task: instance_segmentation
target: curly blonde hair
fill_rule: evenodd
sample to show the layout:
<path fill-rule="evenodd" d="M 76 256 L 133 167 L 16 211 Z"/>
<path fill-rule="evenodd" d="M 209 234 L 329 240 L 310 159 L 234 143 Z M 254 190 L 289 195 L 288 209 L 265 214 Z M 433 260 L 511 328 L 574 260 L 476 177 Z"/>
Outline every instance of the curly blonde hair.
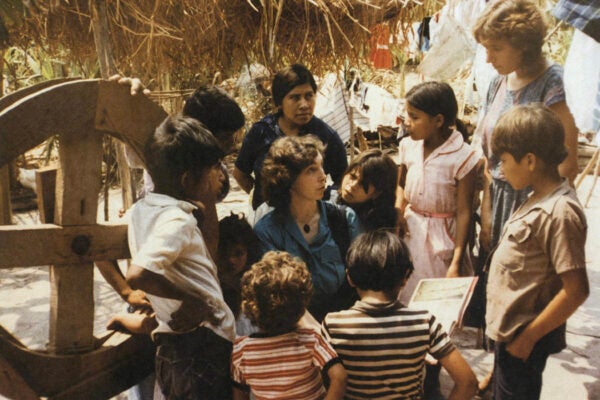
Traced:
<path fill-rule="evenodd" d="M 241 282 L 242 290 L 242 308 L 250 320 L 262 330 L 270 334 L 280 334 L 293 330 L 304 313 L 312 295 L 312 282 L 310 274 L 304 262 L 286 252 L 271 251 L 266 253 L 260 261 L 256 263 L 244 275 Z"/>
<path fill-rule="evenodd" d="M 316 136 L 310 135 L 298 136 L 283 137 L 278 139 L 272 144 L 264 161 L 261 173 L 263 192 L 263 197 L 268 204 L 276 209 L 283 210 L 289 206 L 291 196 L 290 191 L 294 183 L 303 170 L 312 164 L 319 155 L 323 156 L 324 152 L 324 148 L 323 144 Z"/>
<path fill-rule="evenodd" d="M 535 3 L 528 0 L 504 0 L 492 2 L 488 5 L 476 22 L 473 29 L 474 36 L 479 44 L 491 39 L 507 41 L 512 47 L 523 51 L 523 65 L 533 62 L 539 61 L 542 56 L 542 48 L 547 30 L 547 25 L 544 16 Z"/>

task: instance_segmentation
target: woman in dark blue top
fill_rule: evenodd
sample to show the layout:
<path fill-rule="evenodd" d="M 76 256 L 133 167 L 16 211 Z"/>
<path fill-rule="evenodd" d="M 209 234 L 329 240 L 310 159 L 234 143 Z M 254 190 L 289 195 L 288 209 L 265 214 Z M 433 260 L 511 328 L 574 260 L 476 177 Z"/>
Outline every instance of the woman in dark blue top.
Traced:
<path fill-rule="evenodd" d="M 240 187 L 248 193 L 254 188 L 252 205 L 255 210 L 263 202 L 260 176 L 264 159 L 271 145 L 277 138 L 285 136 L 303 136 L 307 134 L 312 134 L 319 138 L 326 148 L 324 155 L 324 172 L 330 175 L 335 185 L 339 183 L 348 164 L 344 145 L 336 131 L 323 121 L 314 116 L 317 86 L 313 76 L 307 68 L 299 64 L 294 64 L 278 72 L 273 79 L 272 86 L 273 102 L 278 109 L 276 113 L 267 115 L 260 121 L 254 124 L 245 137 L 235 165 L 233 175 Z"/>

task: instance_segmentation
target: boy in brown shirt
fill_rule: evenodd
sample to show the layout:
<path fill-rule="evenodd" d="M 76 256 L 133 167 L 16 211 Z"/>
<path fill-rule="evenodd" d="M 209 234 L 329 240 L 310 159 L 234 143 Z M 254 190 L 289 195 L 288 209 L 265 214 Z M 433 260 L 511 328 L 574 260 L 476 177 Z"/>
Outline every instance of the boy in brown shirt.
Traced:
<path fill-rule="evenodd" d="M 584 251 L 587 228 L 585 216 L 574 190 L 558 173 L 558 166 L 567 155 L 564 143 L 564 131 L 560 121 L 551 110 L 541 105 L 532 104 L 513 108 L 501 117 L 493 132 L 492 151 L 500 158 L 503 175 L 515 190 L 530 186 L 533 190 L 528 199 L 513 214 L 506 223 L 496 250 L 492 257 L 487 288 L 486 334 L 496 342 L 495 351 L 493 394 L 495 399 L 539 399 L 541 390 L 542 375 L 548 356 L 565 348 L 566 319 L 582 304 L 589 294 L 589 285 L 586 272 Z"/>

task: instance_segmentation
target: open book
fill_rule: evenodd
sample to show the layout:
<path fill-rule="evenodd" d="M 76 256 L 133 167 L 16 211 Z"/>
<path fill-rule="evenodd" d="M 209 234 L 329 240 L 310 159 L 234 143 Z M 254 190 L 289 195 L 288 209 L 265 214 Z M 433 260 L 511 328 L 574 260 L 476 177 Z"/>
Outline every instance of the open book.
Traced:
<path fill-rule="evenodd" d="M 421 279 L 417 285 L 409 303 L 409 308 L 427 310 L 436 317 L 448 334 L 451 335 L 454 329 L 461 326 L 464 314 L 474 290 L 478 277 L 461 277 L 459 278 L 443 278 Z"/>

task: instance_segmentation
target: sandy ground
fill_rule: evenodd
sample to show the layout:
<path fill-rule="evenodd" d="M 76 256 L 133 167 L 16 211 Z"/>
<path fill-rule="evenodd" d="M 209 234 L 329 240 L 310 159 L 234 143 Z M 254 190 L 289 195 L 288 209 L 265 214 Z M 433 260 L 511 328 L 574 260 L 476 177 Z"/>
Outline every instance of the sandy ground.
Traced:
<path fill-rule="evenodd" d="M 600 237 L 600 183 L 594 191 L 586 211 L 589 228 L 586 248 L 588 272 L 592 290 L 589 298 L 568 322 L 568 348 L 560 354 L 551 357 L 545 371 L 542 399 L 596 399 L 600 397 L 600 320 L 600 252 L 595 248 Z M 44 349 L 48 339 L 49 311 L 48 267 L 27 268 L 0 269 L 0 324 L 31 349 Z M 126 306 L 96 270 L 94 290 L 96 313 L 94 333 L 98 337 L 106 333 L 105 324 L 115 313 L 123 311 Z M 476 330 L 465 329 L 453 336 L 461 351 L 478 376 L 483 377 L 491 365 L 493 356 L 476 347 Z M 231 211 L 246 212 L 248 207 L 248 198 L 232 180 L 232 190 L 226 200 L 218 206 L 219 218 L 225 217 Z M 118 220 L 117 211 L 121 204 L 118 191 L 112 191 L 110 200 L 111 220 Z M 15 224 L 37 223 L 37 211 L 15 215 Z M 587 176 L 579 190 L 580 198 L 585 199 L 592 182 L 592 176 Z M 442 391 L 447 394 L 452 383 L 443 371 L 442 376 Z M 127 397 L 119 396 L 121 400 Z"/>

